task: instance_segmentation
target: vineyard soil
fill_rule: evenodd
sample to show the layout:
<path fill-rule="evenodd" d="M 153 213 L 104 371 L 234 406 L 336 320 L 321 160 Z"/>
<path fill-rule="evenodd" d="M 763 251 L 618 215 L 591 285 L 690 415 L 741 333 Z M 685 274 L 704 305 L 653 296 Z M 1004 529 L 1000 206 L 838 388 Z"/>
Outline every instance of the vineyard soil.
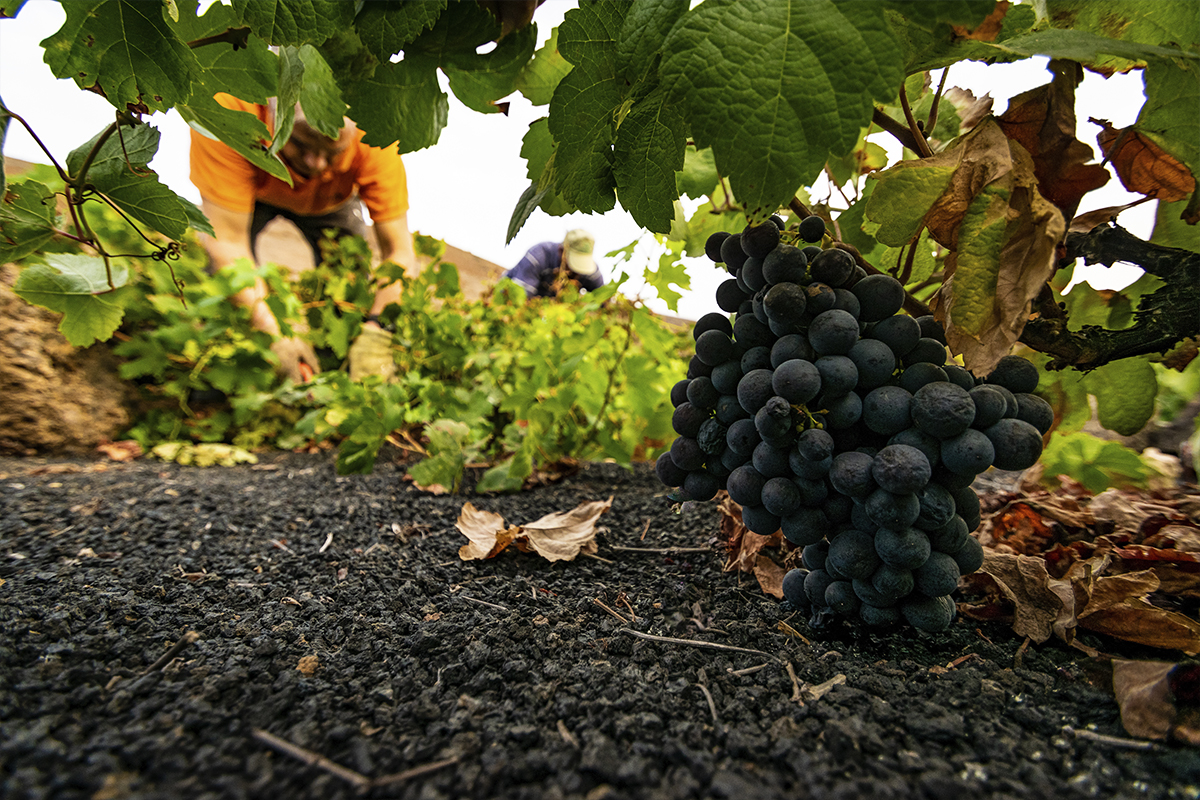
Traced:
<path fill-rule="evenodd" d="M 1125 738 L 1114 699 L 1088 680 L 1084 654 L 1049 642 L 1018 654 L 1022 642 L 1006 626 L 959 620 L 939 639 L 904 632 L 819 634 L 744 576 L 723 573 L 713 505 L 672 514 L 650 469 L 588 464 L 568 480 L 508 497 L 434 496 L 412 490 L 388 457 L 369 476 L 336 477 L 331 454 L 270 456 L 254 467 L 204 470 L 146 461 L 123 464 L 0 460 L 0 794 L 10 798 L 352 798 L 369 779 L 368 795 L 420 798 L 734 798 L 1187 797 L 1200 785 L 1197 751 L 1169 745 L 1142 752 L 1075 731 Z M 455 521 L 466 499 L 517 524 L 612 496 L 612 508 L 600 520 L 599 556 L 554 564 L 511 548 L 490 561 L 461 562 Z M 311 764 L 271 748 L 261 731 L 329 761 Z M 761 651 L 753 653 L 642 639 L 624 630 Z M 1128 657 L 1173 658 L 1167 654 L 1087 640 Z M 199 636 L 163 665 L 153 665 L 190 631 Z M 383 779 L 427 765 L 420 774 Z M 661 548 L 709 548 L 672 554 Z"/>

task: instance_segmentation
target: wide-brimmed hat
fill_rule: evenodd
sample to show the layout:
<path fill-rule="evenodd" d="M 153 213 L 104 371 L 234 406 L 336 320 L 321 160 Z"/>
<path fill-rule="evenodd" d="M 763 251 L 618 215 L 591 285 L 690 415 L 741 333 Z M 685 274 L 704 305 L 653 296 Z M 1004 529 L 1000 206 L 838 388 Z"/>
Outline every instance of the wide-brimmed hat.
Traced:
<path fill-rule="evenodd" d="M 566 234 L 563 244 L 565 260 L 570 270 L 581 275 L 592 275 L 596 270 L 596 264 L 593 256 L 594 242 L 593 235 L 582 229 L 573 229 Z"/>

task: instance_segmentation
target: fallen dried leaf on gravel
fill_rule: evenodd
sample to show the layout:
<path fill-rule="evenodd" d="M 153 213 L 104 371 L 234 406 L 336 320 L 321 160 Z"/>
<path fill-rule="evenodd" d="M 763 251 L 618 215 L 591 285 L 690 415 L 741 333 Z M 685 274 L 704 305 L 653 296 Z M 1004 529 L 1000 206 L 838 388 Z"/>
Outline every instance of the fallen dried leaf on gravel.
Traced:
<path fill-rule="evenodd" d="M 783 598 L 782 583 L 785 571 L 780 565 L 761 551 L 767 547 L 780 547 L 782 543 L 781 531 L 765 536 L 748 531 L 741 518 L 741 506 L 723 494 L 718 505 L 721 535 L 727 545 L 727 554 L 723 572 L 740 572 L 754 575 L 763 592 L 779 599 Z"/>
<path fill-rule="evenodd" d="M 1132 661 L 1113 659 L 1112 664 L 1112 685 L 1121 713 L 1122 724 L 1131 735 L 1149 739 L 1174 739 L 1194 746 L 1200 744 L 1200 711 L 1195 706 L 1194 690 L 1200 671 L 1196 665 L 1151 661 Z"/>
<path fill-rule="evenodd" d="M 1090 498 L 1069 496 L 1062 492 L 1004 493 L 984 505 L 995 510 L 987 515 L 979 537 L 985 545 L 985 560 L 979 575 L 969 577 L 967 584 L 986 595 L 980 602 L 963 604 L 964 614 L 991 620 L 1011 613 L 1014 632 L 1041 644 L 1052 635 L 1070 643 L 1078 628 L 1155 648 L 1177 650 L 1192 655 L 1200 653 L 1200 623 L 1178 610 L 1178 598 L 1200 596 L 1200 532 L 1184 509 L 1194 496 L 1182 492 L 1159 495 L 1110 490 Z"/>
<path fill-rule="evenodd" d="M 596 520 L 612 506 L 613 496 L 607 500 L 584 503 L 566 512 L 554 512 L 524 525 L 508 526 L 502 516 L 475 508 L 470 502 L 464 504 L 455 526 L 471 541 L 459 549 L 459 556 L 463 561 L 493 558 L 512 543 L 524 552 L 534 552 L 550 561 L 572 560 L 580 553 L 595 554 L 598 548 L 595 542 Z"/>

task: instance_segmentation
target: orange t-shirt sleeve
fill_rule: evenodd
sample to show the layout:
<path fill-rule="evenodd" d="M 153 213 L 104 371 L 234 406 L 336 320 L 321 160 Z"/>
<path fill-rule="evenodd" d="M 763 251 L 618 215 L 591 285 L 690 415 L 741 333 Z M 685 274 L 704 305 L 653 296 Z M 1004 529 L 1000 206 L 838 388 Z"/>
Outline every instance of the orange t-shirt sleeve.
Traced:
<path fill-rule="evenodd" d="M 255 202 L 257 169 L 228 145 L 192 130 L 190 152 L 190 178 L 204 199 L 228 210 L 248 213 L 253 211 Z M 221 92 L 213 98 L 224 107 L 257 115 L 258 107 Z"/>
<path fill-rule="evenodd" d="M 406 173 L 400 156 L 394 145 L 387 148 L 369 147 L 359 142 L 360 151 L 358 172 L 356 181 L 359 195 L 365 204 L 373 221 L 380 222 L 391 220 L 406 214 L 409 207 L 408 203 Z"/>

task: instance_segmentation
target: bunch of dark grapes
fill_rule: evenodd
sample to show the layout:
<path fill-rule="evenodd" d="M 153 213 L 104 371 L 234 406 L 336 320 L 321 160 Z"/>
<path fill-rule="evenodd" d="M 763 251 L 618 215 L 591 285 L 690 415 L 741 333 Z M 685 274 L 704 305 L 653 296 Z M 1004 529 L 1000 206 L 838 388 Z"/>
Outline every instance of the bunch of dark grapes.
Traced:
<path fill-rule="evenodd" d="M 696 351 L 685 378 L 672 387 L 674 443 L 656 462 L 657 474 L 679 500 L 708 501 L 724 488 L 740 506 L 747 529 L 766 536 L 778 530 L 801 551 L 803 567 L 786 573 L 784 598 L 819 621 L 842 617 L 883 627 L 907 623 L 931 633 L 948 627 L 956 611 L 950 596 L 961 576 L 978 570 L 984 555 L 972 533 L 980 524 L 980 504 L 970 484 L 991 465 L 1004 470 L 1027 469 L 1037 461 L 1054 416 L 1049 405 L 1035 394 L 1038 370 L 1025 359 L 1009 355 L 983 380 L 948 360 L 943 328 L 934 318 L 900 314 L 905 292 L 892 276 L 866 273 L 846 250 L 814 247 L 824 236 L 824 222 L 813 215 L 788 233 L 779 217 L 736 234 L 714 233 L 705 251 L 732 274 L 716 291 L 720 313 L 707 314 L 694 325 Z"/>

